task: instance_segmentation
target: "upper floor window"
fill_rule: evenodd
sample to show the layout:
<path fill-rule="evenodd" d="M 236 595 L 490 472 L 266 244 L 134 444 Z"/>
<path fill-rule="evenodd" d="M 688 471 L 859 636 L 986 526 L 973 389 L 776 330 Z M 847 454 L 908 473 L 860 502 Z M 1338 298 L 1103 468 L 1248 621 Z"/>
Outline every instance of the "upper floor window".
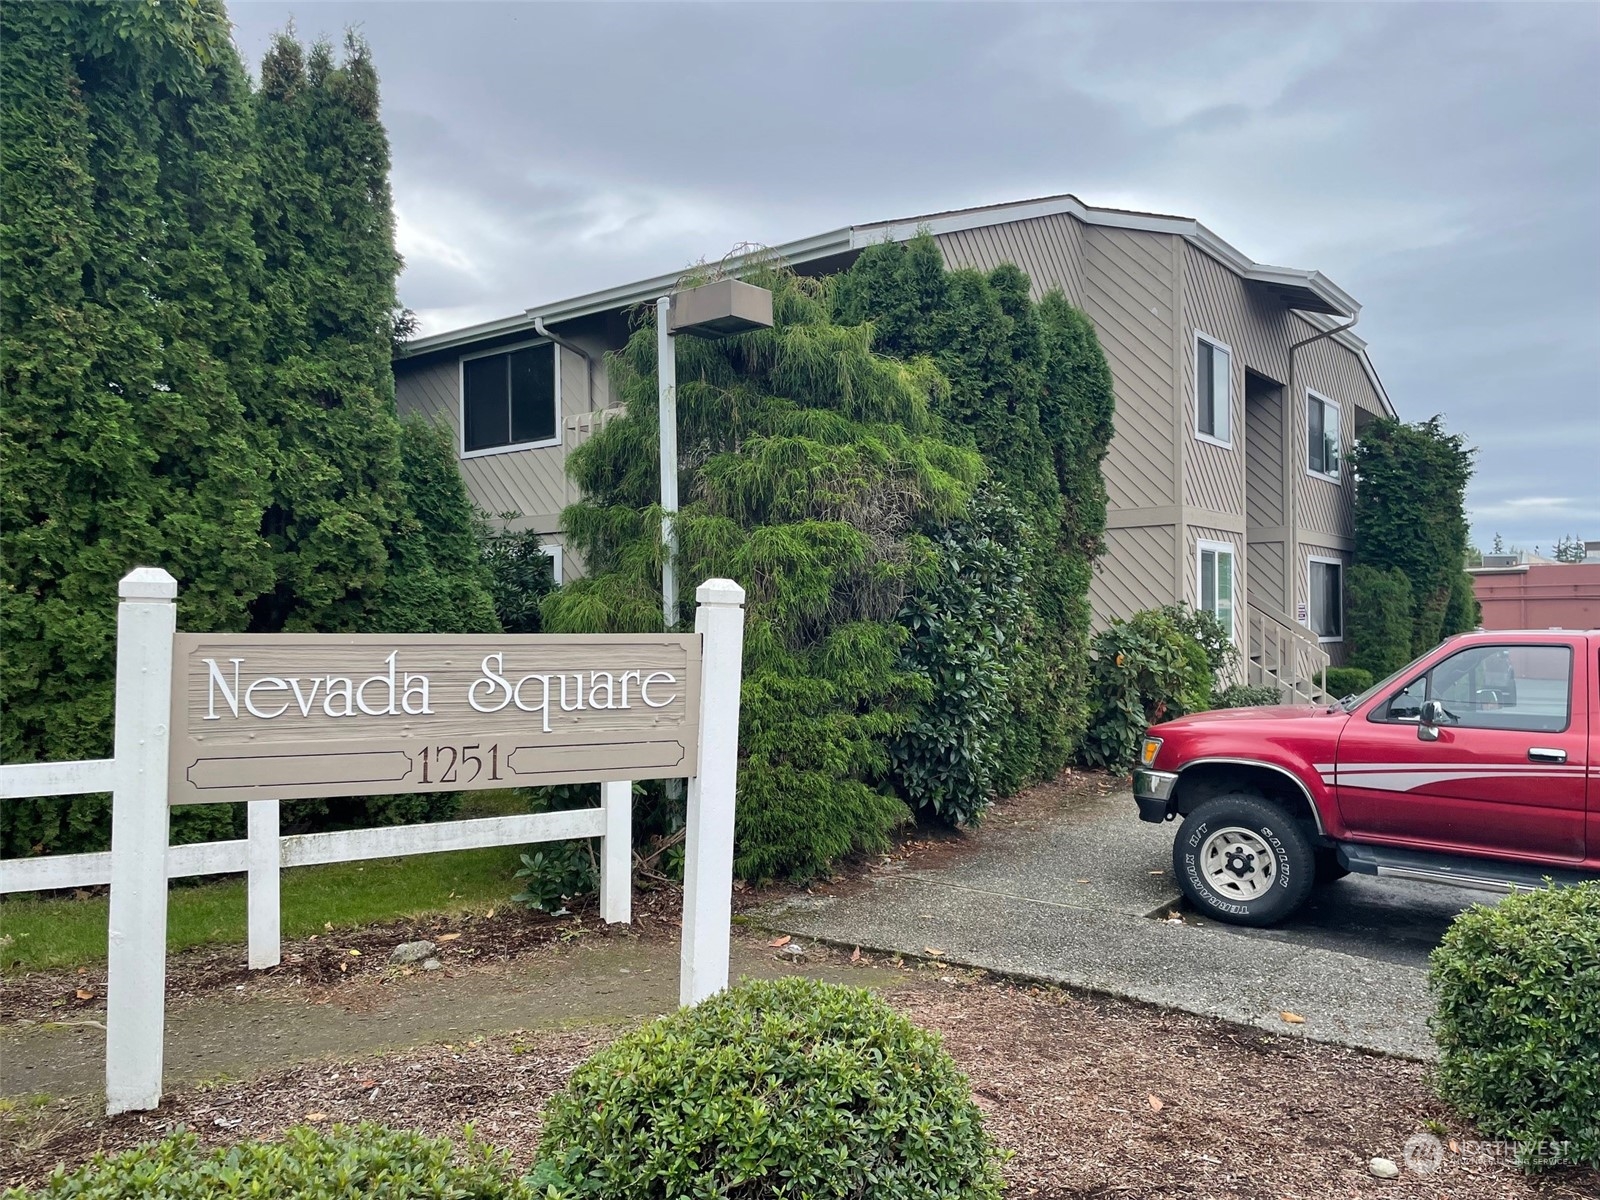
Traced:
<path fill-rule="evenodd" d="M 1213 614 L 1232 637 L 1235 631 L 1234 612 L 1234 547 L 1227 543 L 1200 541 L 1198 545 L 1198 609 Z"/>
<path fill-rule="evenodd" d="M 1308 390 L 1308 471 L 1337 480 L 1340 476 L 1340 410 L 1336 403 Z"/>
<path fill-rule="evenodd" d="M 462 427 L 462 452 L 466 455 L 557 444 L 558 358 L 553 344 L 543 343 L 464 358 L 461 365 Z"/>
<path fill-rule="evenodd" d="M 1196 333 L 1196 358 L 1197 436 L 1225 445 L 1231 445 L 1231 353 L 1227 347 L 1203 334 Z"/>

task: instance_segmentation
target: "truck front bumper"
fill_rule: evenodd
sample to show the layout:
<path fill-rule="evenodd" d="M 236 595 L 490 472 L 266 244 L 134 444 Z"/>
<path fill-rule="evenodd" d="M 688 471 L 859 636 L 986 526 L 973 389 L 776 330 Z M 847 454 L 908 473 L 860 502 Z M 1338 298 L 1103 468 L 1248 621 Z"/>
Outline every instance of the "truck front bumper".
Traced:
<path fill-rule="evenodd" d="M 1173 815 L 1171 805 L 1173 791 L 1179 776 L 1175 773 L 1143 769 L 1134 771 L 1134 797 L 1138 806 L 1140 819 L 1152 823 L 1161 823 Z"/>

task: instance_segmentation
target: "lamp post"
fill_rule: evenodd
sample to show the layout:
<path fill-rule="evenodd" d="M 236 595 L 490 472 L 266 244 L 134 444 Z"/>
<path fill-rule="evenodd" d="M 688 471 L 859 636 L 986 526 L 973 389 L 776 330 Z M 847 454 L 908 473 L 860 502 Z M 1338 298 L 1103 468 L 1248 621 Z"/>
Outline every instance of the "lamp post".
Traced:
<path fill-rule="evenodd" d="M 773 325 L 771 291 L 733 279 L 726 279 L 661 296 L 657 301 L 659 442 L 663 545 L 665 549 L 662 572 L 664 628 L 671 630 L 678 622 L 675 516 L 678 510 L 678 470 L 675 336 L 682 334 L 715 338 Z"/>

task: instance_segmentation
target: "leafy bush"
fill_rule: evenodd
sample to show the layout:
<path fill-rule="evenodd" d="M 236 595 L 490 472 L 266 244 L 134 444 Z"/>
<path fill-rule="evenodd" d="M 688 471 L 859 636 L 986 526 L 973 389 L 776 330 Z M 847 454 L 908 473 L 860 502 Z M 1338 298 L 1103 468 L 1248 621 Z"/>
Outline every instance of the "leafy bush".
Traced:
<path fill-rule="evenodd" d="M 1357 667 L 1329 667 L 1324 673 L 1321 683 L 1323 690 L 1330 696 L 1337 698 L 1360 694 L 1373 685 L 1374 677 L 1370 671 Z"/>
<path fill-rule="evenodd" d="M 1350 655 L 1351 665 L 1368 671 L 1374 679 L 1385 677 L 1402 667 L 1414 657 L 1412 650 L 1412 593 L 1410 581 L 1402 570 L 1395 568 L 1385 571 L 1358 563 L 1350 569 L 1347 586 L 1346 632 L 1351 644 Z"/>
<path fill-rule="evenodd" d="M 1147 726 L 1208 707 L 1214 677 L 1206 648 L 1181 626 L 1186 623 L 1180 611 L 1172 607 L 1139 612 L 1127 620 L 1117 620 L 1094 639 L 1090 695 L 1091 716 L 1080 754 L 1088 765 L 1124 769 L 1132 765 Z"/>
<path fill-rule="evenodd" d="M 536 1188 L 570 1200 L 648 1200 L 689 1196 L 929 1198 L 976 1200 L 1001 1194 L 997 1159 L 965 1080 L 933 1034 L 918 1029 L 870 992 L 797 977 L 748 983 L 628 1033 L 582 1065 L 546 1108 L 539 1160 L 530 1179 Z"/>
<path fill-rule="evenodd" d="M 908 598 L 897 619 L 910 635 L 901 659 L 904 666 L 928 681 L 927 695 L 919 702 L 909 725 L 890 746 L 894 783 L 910 804 L 956 826 L 971 821 L 988 806 L 995 790 L 997 765 L 1007 740 L 1008 690 L 1028 607 L 1023 585 L 1028 560 L 1016 531 L 1025 527 L 1020 514 L 1000 497 L 979 495 L 968 516 L 934 538 L 938 563 L 933 581 Z"/>
<path fill-rule="evenodd" d="M 1429 981 L 1436 1005 L 1432 1025 L 1441 1054 L 1437 1080 L 1442 1096 L 1490 1136 L 1517 1143 L 1529 1165 L 1573 1164 L 1600 1168 L 1600 917 L 1600 882 L 1552 889 L 1510 896 L 1495 906 L 1474 906 L 1457 918 L 1432 956 Z"/>
<path fill-rule="evenodd" d="M 522 867 L 514 875 L 515 879 L 524 881 L 523 889 L 512 897 L 513 901 L 544 912 L 558 912 L 574 899 L 593 894 L 597 887 L 599 878 L 593 849 L 589 840 L 556 843 L 521 857 Z"/>
<path fill-rule="evenodd" d="M 485 522 L 479 533 L 482 555 L 488 570 L 489 588 L 497 618 L 505 633 L 541 633 L 540 605 L 544 596 L 553 590 L 559 582 L 554 578 L 552 558 L 543 551 L 538 535 L 531 529 L 513 532 L 503 528 L 493 529 Z M 500 515 L 503 522 L 515 519 L 519 514 L 509 512 Z"/>
<path fill-rule="evenodd" d="M 1212 694 L 1209 708 L 1219 709 L 1277 705 L 1283 703 L 1280 691 L 1276 686 L 1254 686 L 1242 684 L 1233 684 Z"/>
<path fill-rule="evenodd" d="M 325 1130 L 302 1126 L 290 1129 L 280 1142 L 244 1141 L 235 1146 L 205 1150 L 194 1133 L 181 1133 L 110 1157 L 100 1154 L 72 1172 L 59 1168 L 41 1188 L 7 1190 L 4 1200 L 136 1200 L 156 1196 L 178 1198 L 293 1197 L 297 1200 L 344 1200 L 348 1197 L 381 1196 L 389 1200 L 533 1200 L 533 1190 L 513 1169 L 506 1155 L 469 1136 L 459 1147 L 446 1140 L 368 1123 L 352 1127 L 337 1125 Z"/>
<path fill-rule="evenodd" d="M 1230 630 L 1212 613 L 1192 608 L 1182 604 L 1169 604 L 1157 610 L 1171 621 L 1174 627 L 1194 640 L 1202 649 L 1213 678 L 1221 677 L 1238 662 L 1238 652 Z"/>

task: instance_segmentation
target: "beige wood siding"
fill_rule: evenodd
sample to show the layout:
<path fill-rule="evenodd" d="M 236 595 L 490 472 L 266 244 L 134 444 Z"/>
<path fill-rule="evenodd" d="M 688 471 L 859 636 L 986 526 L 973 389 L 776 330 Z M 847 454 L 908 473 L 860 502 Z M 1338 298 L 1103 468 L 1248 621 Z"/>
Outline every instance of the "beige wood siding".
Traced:
<path fill-rule="evenodd" d="M 1076 219 L 1064 213 L 1050 216 L 941 234 L 936 239 L 946 263 L 951 267 L 971 267 L 987 273 L 1005 262 L 1016 265 L 1030 277 L 1032 297 L 1037 301 L 1052 289 L 1059 289 L 1073 305 L 1084 308 L 1083 229 Z"/>
<path fill-rule="evenodd" d="M 565 445 L 464 458 L 459 462 L 471 501 L 495 517 L 508 511 L 523 514 L 518 526 L 530 525 L 543 536 L 559 534 L 559 513 L 579 495 L 565 474 Z M 396 364 L 396 403 L 402 416 L 420 414 L 447 427 L 458 447 L 461 434 L 460 358 L 454 356 L 422 364 Z M 557 428 L 564 427 L 567 417 L 586 411 L 590 407 L 583 358 L 560 348 L 561 411 Z"/>
<path fill-rule="evenodd" d="M 1169 525 L 1110 529 L 1106 533 L 1106 553 L 1097 561 L 1090 593 L 1092 611 L 1096 627 L 1103 627 L 1115 618 L 1124 618 L 1136 612 L 1171 602 L 1174 558 L 1174 527 Z"/>
<path fill-rule="evenodd" d="M 1097 623 L 1177 600 L 1182 567 L 1179 519 L 1181 450 L 1175 442 L 1174 425 L 1180 386 L 1173 354 L 1180 336 L 1181 282 L 1179 239 L 1173 236 L 1090 226 L 1083 230 L 1084 308 L 1094 324 L 1112 374 L 1115 399 L 1114 434 L 1103 468 L 1109 500 L 1106 551 L 1098 563 L 1090 599 Z"/>
<path fill-rule="evenodd" d="M 1247 545 L 1250 562 L 1247 583 L 1250 604 L 1285 617 L 1291 610 L 1286 588 L 1285 564 L 1286 518 L 1283 466 L 1283 388 L 1262 388 L 1247 397 L 1245 431 Z"/>
<path fill-rule="evenodd" d="M 1146 508 L 1179 501 L 1174 460 L 1173 418 L 1175 377 L 1173 368 L 1174 314 L 1179 282 L 1174 276 L 1173 249 L 1176 237 L 1096 227 L 1084 230 L 1086 298 L 1084 307 L 1094 323 L 1113 375 L 1116 403 L 1114 419 L 1115 434 L 1104 467 L 1110 506 L 1114 509 Z"/>

